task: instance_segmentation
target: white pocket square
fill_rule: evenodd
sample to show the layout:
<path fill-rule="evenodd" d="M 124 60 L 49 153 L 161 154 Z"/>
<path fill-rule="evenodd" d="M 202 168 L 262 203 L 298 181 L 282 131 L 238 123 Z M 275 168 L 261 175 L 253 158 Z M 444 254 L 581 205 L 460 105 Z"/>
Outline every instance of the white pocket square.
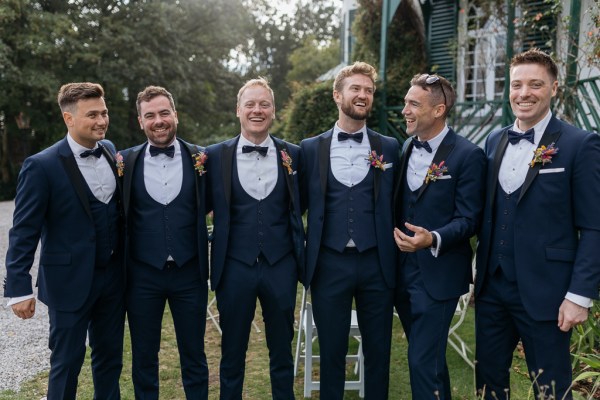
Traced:
<path fill-rule="evenodd" d="M 545 169 L 541 169 L 539 170 L 539 174 L 557 173 L 564 172 L 565 170 L 565 168 L 549 168 Z"/>
<path fill-rule="evenodd" d="M 437 180 L 450 179 L 451 179 L 451 175 L 442 175 L 438 177 L 437 176 Z"/>
<path fill-rule="evenodd" d="M 394 163 L 386 163 L 384 166 L 384 170 L 386 170 L 390 168 L 392 168 L 393 164 Z"/>
<path fill-rule="evenodd" d="M 293 171 L 292 174 L 292 175 L 296 175 L 297 173 L 297 171 Z"/>

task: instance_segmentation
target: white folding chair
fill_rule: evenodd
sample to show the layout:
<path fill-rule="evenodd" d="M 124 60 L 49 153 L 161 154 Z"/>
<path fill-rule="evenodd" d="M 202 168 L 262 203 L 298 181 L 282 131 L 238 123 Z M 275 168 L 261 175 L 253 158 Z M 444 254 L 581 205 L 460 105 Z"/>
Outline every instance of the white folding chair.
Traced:
<path fill-rule="evenodd" d="M 304 290 L 301 305 L 294 365 L 294 376 L 297 376 L 300 359 L 304 360 L 304 398 L 310 398 L 312 391 L 319 391 L 321 382 L 312 380 L 313 370 L 313 363 L 320 360 L 319 355 L 313 354 L 313 342 L 318 338 L 317 329 L 313 318 L 312 309 L 312 304 L 307 301 L 307 290 Z M 362 343 L 358 324 L 356 311 L 352 309 L 351 319 L 351 323 L 349 335 L 359 342 L 358 350 L 356 354 L 350 354 L 346 356 L 346 361 L 355 363 L 354 373 L 359 376 L 357 380 L 345 380 L 344 390 L 358 390 L 360 398 L 364 398 L 364 359 L 362 351 Z"/>
<path fill-rule="evenodd" d="M 473 360 L 473 351 L 468 347 L 463 339 L 457 334 L 456 330 L 461 326 L 464 321 L 474 289 L 474 285 L 470 284 L 468 292 L 460 297 L 454 315 L 459 317 L 451 326 L 449 330 L 448 343 L 470 367 L 474 369 L 475 367 Z M 475 258 L 474 256 L 472 263 L 473 275 L 475 270 Z"/>

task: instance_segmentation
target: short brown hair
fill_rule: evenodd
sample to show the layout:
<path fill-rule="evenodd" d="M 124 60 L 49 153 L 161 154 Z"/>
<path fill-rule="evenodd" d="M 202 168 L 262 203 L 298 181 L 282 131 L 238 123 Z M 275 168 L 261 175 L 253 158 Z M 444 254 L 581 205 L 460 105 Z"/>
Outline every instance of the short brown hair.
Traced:
<path fill-rule="evenodd" d="M 454 89 L 449 81 L 441 75 L 433 74 L 417 74 L 411 79 L 410 84 L 412 86 L 419 86 L 424 90 L 430 92 L 436 104 L 444 104 L 446 107 L 444 117 L 446 117 L 455 104 L 456 98 L 456 94 Z"/>
<path fill-rule="evenodd" d="M 100 84 L 88 82 L 74 82 L 62 85 L 58 93 L 57 99 L 60 108 L 62 112 L 69 111 L 73 111 L 74 106 L 76 105 L 78 101 L 93 98 L 104 98 L 104 90 Z"/>
<path fill-rule="evenodd" d="M 544 66 L 553 79 L 557 81 L 558 75 L 558 68 L 551 56 L 537 48 L 532 48 L 516 55 L 512 58 L 510 66 L 511 69 L 516 66 L 524 64 L 538 64 Z"/>
<path fill-rule="evenodd" d="M 237 103 L 238 107 L 242 96 L 244 91 L 248 88 L 252 86 L 260 86 L 266 89 L 271 93 L 272 101 L 274 106 L 274 93 L 267 79 L 259 76 L 258 78 L 252 79 L 247 81 L 239 90 L 237 96 Z"/>
<path fill-rule="evenodd" d="M 333 85 L 333 91 L 341 92 L 343 89 L 344 80 L 348 77 L 357 74 L 361 74 L 366 76 L 370 78 L 375 88 L 375 83 L 377 79 L 377 73 L 374 67 L 367 63 L 358 61 L 353 64 L 345 67 L 340 70 L 335 79 Z"/>
<path fill-rule="evenodd" d="M 154 98 L 158 96 L 165 96 L 169 101 L 171 107 L 173 111 L 176 111 L 173 97 L 171 93 L 167 91 L 164 87 L 156 86 L 147 86 L 145 89 L 138 93 L 136 103 L 136 107 L 139 116 L 141 110 L 140 106 L 141 102 L 148 102 Z"/>

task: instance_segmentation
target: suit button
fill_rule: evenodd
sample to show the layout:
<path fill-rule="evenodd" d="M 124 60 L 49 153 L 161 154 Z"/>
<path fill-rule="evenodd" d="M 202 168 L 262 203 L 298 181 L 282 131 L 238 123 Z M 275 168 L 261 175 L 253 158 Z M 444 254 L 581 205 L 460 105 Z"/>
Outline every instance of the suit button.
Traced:
<path fill-rule="evenodd" d="M 499 244 L 500 242 L 500 245 L 504 245 L 505 243 L 505 241 L 504 240 L 500 240 Z"/>
<path fill-rule="evenodd" d="M 506 225 L 502 224 L 504 225 L 501 225 L 501 229 L 504 230 L 506 230 Z"/>
<path fill-rule="evenodd" d="M 504 210 L 503 213 L 504 215 L 508 215 L 509 214 L 508 210 Z"/>
<path fill-rule="evenodd" d="M 351 223 L 355 221 L 353 219 L 349 219 L 350 224 Z"/>

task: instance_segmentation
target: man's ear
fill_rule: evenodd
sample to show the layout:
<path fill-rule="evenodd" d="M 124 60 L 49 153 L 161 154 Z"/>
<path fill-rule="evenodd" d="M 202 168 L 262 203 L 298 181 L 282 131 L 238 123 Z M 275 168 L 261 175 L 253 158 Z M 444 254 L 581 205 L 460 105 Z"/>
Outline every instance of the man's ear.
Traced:
<path fill-rule="evenodd" d="M 74 123 L 74 118 L 71 112 L 66 111 L 62 113 L 63 119 L 67 127 L 72 127 Z"/>

